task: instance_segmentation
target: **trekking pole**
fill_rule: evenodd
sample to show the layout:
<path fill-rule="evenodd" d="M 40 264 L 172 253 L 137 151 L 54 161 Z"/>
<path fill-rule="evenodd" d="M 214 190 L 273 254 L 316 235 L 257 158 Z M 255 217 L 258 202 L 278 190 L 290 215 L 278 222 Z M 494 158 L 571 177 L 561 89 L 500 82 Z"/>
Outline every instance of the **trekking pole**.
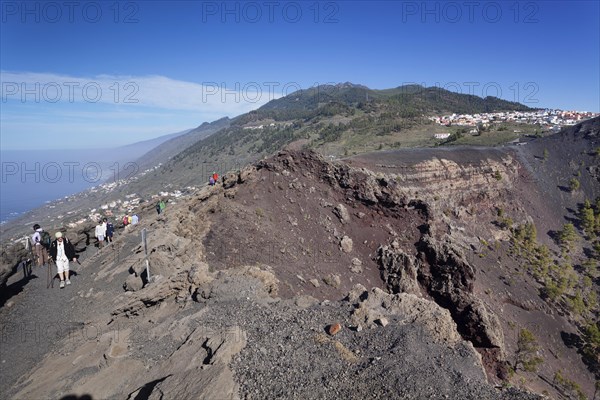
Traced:
<path fill-rule="evenodd" d="M 48 268 L 47 277 L 47 289 L 51 287 L 53 288 L 53 279 L 51 270 L 52 270 L 53 259 L 50 257 L 49 256 L 48 261 L 47 270 Z"/>
<path fill-rule="evenodd" d="M 30 238 L 27 238 L 25 243 L 25 247 L 27 251 L 28 249 L 29 255 L 33 265 L 37 265 L 38 261 L 36 261 L 36 255 L 34 254 L 33 247 L 35 245 L 32 245 L 29 239 Z"/>

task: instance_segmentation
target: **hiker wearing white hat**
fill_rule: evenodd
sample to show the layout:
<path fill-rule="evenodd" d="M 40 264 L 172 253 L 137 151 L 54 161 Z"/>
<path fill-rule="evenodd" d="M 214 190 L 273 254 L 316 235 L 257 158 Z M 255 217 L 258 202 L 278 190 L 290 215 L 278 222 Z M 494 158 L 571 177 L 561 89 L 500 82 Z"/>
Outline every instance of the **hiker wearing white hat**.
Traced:
<path fill-rule="evenodd" d="M 65 283 L 70 286 L 71 283 L 69 277 L 69 260 L 76 261 L 75 251 L 73 246 L 69 240 L 65 237 L 63 237 L 62 232 L 58 231 L 55 235 L 56 239 L 52 243 L 50 247 L 50 256 L 55 262 L 60 280 L 60 287 L 61 289 L 65 287 Z"/>

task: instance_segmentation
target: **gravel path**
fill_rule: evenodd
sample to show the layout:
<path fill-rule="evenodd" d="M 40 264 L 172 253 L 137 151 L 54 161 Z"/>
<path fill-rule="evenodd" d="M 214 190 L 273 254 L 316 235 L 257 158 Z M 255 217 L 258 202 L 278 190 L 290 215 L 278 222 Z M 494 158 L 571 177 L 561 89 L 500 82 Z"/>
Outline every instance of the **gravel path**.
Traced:
<path fill-rule="evenodd" d="M 94 281 L 94 272 L 104 257 L 111 262 L 119 262 L 112 247 L 103 248 L 102 254 L 97 254 L 98 248 L 88 247 L 87 251 L 79 253 L 82 264 L 70 263 L 72 273 L 71 278 L 72 285 L 59 289 L 58 277 L 54 282 L 54 288 L 47 288 L 47 267 L 33 267 L 32 274 L 28 281 L 24 280 L 21 269 L 7 281 L 8 289 L 23 285 L 22 291 L 8 299 L 0 311 L 1 338 L 0 343 L 0 392 L 5 396 L 12 393 L 11 388 L 47 354 L 55 349 L 55 343 L 58 339 L 73 338 L 83 335 L 89 337 L 97 334 L 97 327 L 84 324 L 95 314 L 105 312 L 95 296 L 108 298 L 113 293 L 123 292 L 122 283 L 124 279 L 113 279 L 110 283 Z M 56 270 L 54 265 L 52 271 L 56 276 Z"/>

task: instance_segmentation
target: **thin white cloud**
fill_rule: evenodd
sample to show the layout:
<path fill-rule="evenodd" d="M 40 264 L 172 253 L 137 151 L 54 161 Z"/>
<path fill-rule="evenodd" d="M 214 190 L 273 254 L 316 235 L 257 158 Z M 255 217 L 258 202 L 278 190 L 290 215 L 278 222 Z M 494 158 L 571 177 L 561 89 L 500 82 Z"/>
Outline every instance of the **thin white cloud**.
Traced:
<path fill-rule="evenodd" d="M 184 130 L 227 116 L 233 117 L 255 109 L 275 98 L 281 97 L 271 82 L 266 85 L 251 83 L 233 83 L 231 89 L 214 82 L 196 83 L 176 80 L 161 76 L 126 76 L 104 75 L 86 77 L 49 73 L 20 72 L 0 71 L 1 98 L 0 129 L 2 133 L 0 147 L 4 149 L 31 148 L 32 144 L 37 148 L 53 148 L 68 142 L 74 147 L 93 147 L 107 143 L 123 144 Z M 68 141 L 55 140 L 62 137 Z"/>
<path fill-rule="evenodd" d="M 42 112 L 36 112 L 34 111 L 26 113 L 10 111 L 3 112 L 2 119 L 3 126 L 14 123 L 22 123 L 27 122 L 31 123 L 35 121 L 46 123 L 50 120 L 55 121 L 65 120 L 70 121 L 77 119 L 82 120 L 94 120 L 101 119 L 106 122 L 114 121 L 117 122 L 128 121 L 136 119 L 155 118 L 177 118 L 181 117 L 180 113 L 175 110 L 166 110 L 158 113 L 156 110 L 142 111 L 133 110 L 123 111 L 107 111 L 99 110 L 96 112 L 89 111 L 59 110 L 50 113 L 46 111 Z"/>
<path fill-rule="evenodd" d="M 58 123 L 36 123 L 11 126 L 12 134 L 24 139 L 16 142 L 14 137 L 8 136 L 3 134 L 0 141 L 0 149 L 42 148 L 46 149 L 57 148 L 112 147 L 149 139 L 171 133 L 178 132 L 195 127 L 190 121 L 174 120 L 160 124 L 148 124 L 130 125 L 109 123 L 105 124 L 71 123 L 67 125 Z M 25 142 L 37 144 L 43 143 L 43 146 L 34 147 L 21 145 Z"/>
<path fill-rule="evenodd" d="M 231 89 L 218 82 L 205 82 L 201 84 L 171 79 L 163 76 L 124 76 L 102 75 L 87 77 L 82 77 L 49 73 L 18 72 L 0 71 L 0 80 L 2 88 L 1 99 L 2 103 L 43 104 L 81 104 L 85 103 L 92 104 L 102 103 L 130 107 L 147 107 L 171 110 L 194 111 L 209 114 L 235 116 L 257 108 L 275 98 L 281 97 L 281 84 L 274 83 L 240 82 L 231 83 Z"/>

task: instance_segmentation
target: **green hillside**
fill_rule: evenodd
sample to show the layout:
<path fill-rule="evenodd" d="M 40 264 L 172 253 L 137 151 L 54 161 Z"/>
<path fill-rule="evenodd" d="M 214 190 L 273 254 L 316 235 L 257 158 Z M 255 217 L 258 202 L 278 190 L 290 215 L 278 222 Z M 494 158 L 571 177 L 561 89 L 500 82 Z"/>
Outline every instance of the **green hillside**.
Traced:
<path fill-rule="evenodd" d="M 428 116 L 452 113 L 477 113 L 501 111 L 525 111 L 531 109 L 521 104 L 490 97 L 482 98 L 471 95 L 459 94 L 438 88 L 426 88 L 415 84 L 384 90 L 373 90 L 361 85 L 344 83 L 336 85 L 325 85 L 295 92 L 282 98 L 271 101 L 260 108 L 230 120 L 230 125 L 195 143 L 175 156 L 159 173 L 169 175 L 169 181 L 185 185 L 196 180 L 183 171 L 195 171 L 200 163 L 202 168 L 224 171 L 234 169 L 273 153 L 286 146 L 297 148 L 312 148 L 324 154 L 337 157 L 370 151 L 404 147 L 429 147 L 439 145 L 439 141 L 433 138 L 434 133 L 452 133 L 459 137 L 464 134 L 464 128 L 440 126 L 431 122 Z M 491 145 L 502 143 L 514 139 L 513 126 L 496 127 L 503 132 L 488 131 L 478 137 L 461 139 L 460 143 Z"/>

